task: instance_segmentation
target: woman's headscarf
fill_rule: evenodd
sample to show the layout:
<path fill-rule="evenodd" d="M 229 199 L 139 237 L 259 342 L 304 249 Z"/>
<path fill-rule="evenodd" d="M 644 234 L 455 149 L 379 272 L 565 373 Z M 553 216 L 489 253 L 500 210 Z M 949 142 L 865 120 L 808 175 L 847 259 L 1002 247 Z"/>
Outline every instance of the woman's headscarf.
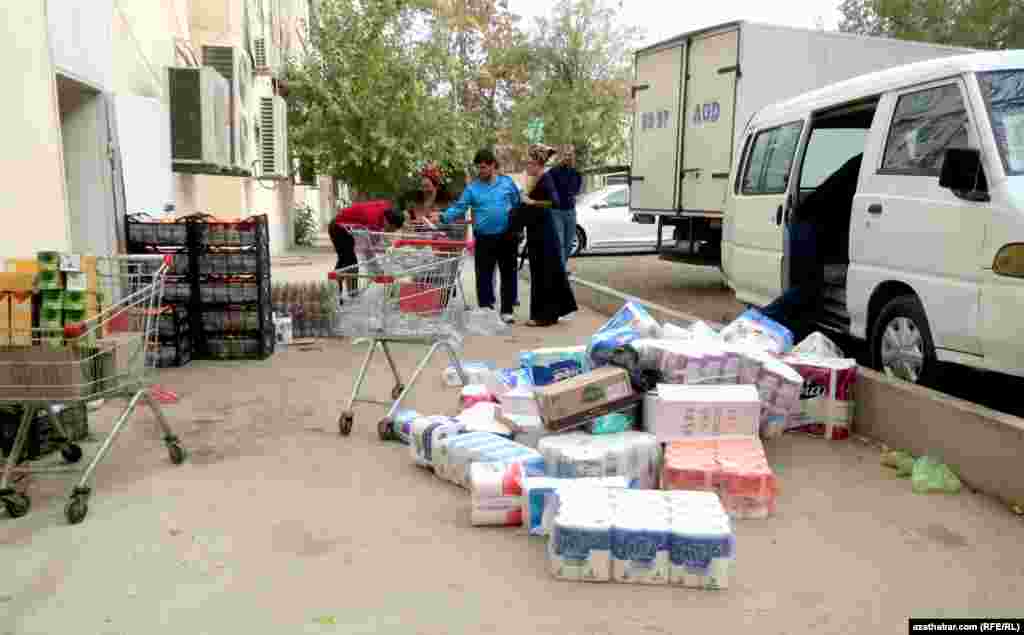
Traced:
<path fill-rule="evenodd" d="M 546 164 L 551 157 L 557 152 L 549 146 L 542 144 L 532 144 L 528 151 L 528 156 L 530 160 L 538 163 L 542 166 Z"/>

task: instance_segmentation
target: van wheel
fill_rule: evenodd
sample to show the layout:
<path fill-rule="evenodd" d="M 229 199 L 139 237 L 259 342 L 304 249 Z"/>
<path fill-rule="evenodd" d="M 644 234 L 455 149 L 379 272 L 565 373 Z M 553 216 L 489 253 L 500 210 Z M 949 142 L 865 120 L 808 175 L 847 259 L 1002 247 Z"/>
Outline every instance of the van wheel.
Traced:
<path fill-rule="evenodd" d="M 585 232 L 581 227 L 577 226 L 575 233 L 575 239 L 571 248 L 570 257 L 578 257 L 586 248 L 587 238 Z"/>
<path fill-rule="evenodd" d="M 937 360 L 934 343 L 924 310 L 916 295 L 903 295 L 890 300 L 883 308 L 873 326 L 870 344 L 872 367 L 888 376 L 916 384 L 927 384 L 934 375 Z"/>

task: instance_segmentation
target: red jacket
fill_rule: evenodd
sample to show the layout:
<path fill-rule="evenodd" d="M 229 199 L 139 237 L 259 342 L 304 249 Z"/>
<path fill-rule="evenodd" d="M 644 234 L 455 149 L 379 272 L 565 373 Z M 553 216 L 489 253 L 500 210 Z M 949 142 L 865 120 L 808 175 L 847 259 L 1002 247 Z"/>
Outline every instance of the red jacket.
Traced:
<path fill-rule="evenodd" d="M 384 231 L 386 222 L 384 213 L 393 206 L 390 200 L 374 200 L 354 203 L 349 207 L 345 208 L 338 212 L 334 223 L 344 226 L 354 226 L 364 228 L 370 231 Z"/>

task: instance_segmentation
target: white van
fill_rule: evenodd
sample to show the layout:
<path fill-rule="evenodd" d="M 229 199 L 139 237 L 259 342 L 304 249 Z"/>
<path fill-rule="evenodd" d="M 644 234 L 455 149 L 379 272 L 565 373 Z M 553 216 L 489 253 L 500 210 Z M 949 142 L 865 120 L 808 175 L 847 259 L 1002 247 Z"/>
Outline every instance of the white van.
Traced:
<path fill-rule="evenodd" d="M 723 270 L 739 301 L 761 307 L 779 296 L 788 283 L 785 228 L 793 211 L 818 191 L 802 211 L 818 222 L 825 261 L 826 299 L 817 326 L 866 339 L 874 367 L 912 382 L 928 381 L 937 359 L 1024 377 L 1024 291 L 1024 51 L 1004 51 L 943 58 L 899 67 L 845 81 L 763 109 L 749 122 L 735 163 L 723 231 Z"/>

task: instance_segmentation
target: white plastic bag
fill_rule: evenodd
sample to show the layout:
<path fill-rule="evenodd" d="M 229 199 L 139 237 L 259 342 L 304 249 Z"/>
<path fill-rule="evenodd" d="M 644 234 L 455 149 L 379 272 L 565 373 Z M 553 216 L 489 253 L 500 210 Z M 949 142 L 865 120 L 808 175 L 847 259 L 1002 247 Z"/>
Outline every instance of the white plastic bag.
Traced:
<path fill-rule="evenodd" d="M 826 336 L 819 332 L 814 332 L 803 340 L 792 349 L 792 355 L 818 357 L 826 359 L 839 359 L 846 358 L 842 350 L 832 341 Z"/>

